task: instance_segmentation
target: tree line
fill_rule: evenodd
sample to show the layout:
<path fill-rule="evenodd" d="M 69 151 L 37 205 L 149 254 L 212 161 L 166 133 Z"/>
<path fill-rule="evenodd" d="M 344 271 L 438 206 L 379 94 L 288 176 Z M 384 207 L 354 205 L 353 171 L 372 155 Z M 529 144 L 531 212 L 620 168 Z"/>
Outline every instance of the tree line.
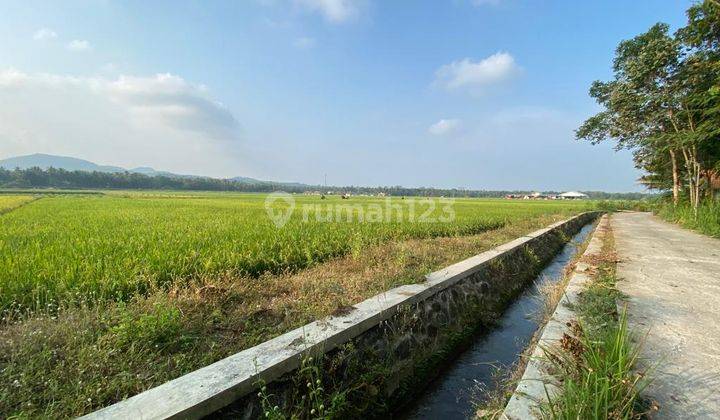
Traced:
<path fill-rule="evenodd" d="M 616 49 L 612 67 L 614 75 L 611 81 L 595 81 L 588 92 L 604 109 L 584 122 L 576 132 L 576 138 L 596 143 L 608 140 L 615 141 L 617 149 L 632 150 L 635 165 L 646 173 L 640 180 L 650 188 L 672 192 L 673 203 L 677 206 L 681 200 L 689 202 L 696 211 L 703 201 L 714 202 L 715 190 L 720 187 L 720 0 L 706 0 L 687 9 L 687 25 L 672 33 L 666 23 L 657 23 L 646 32 L 620 43 Z"/>
<path fill-rule="evenodd" d="M 138 173 L 122 172 L 117 173 L 80 171 L 70 171 L 53 168 L 43 169 L 37 168 L 7 170 L 0 167 L 0 188 L 23 189 L 74 189 L 169 190 L 210 191 L 260 192 L 284 191 L 294 193 L 315 192 L 325 194 L 358 194 L 371 195 L 384 194 L 392 196 L 475 197 L 498 198 L 509 194 L 522 195 L 530 193 L 529 191 L 501 191 L 427 188 L 409 188 L 400 186 L 372 187 L 353 186 L 343 187 L 277 183 L 267 182 L 252 183 L 204 177 L 192 177 L 150 176 Z M 640 199 L 648 196 L 641 193 L 613 193 L 585 191 L 593 199 Z"/>

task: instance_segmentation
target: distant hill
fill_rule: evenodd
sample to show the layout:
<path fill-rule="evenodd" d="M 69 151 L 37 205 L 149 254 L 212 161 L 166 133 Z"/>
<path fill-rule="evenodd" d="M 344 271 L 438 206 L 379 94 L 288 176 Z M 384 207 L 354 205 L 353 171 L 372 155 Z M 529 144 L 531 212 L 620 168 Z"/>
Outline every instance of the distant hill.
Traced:
<path fill-rule="evenodd" d="M 62 169 L 69 171 L 79 171 L 113 173 L 122 173 L 127 172 L 140 174 L 153 177 L 158 176 L 173 178 L 209 178 L 200 176 L 176 174 L 164 171 L 158 171 L 150 167 L 140 167 L 129 169 L 115 166 L 99 165 L 93 162 L 73 157 L 61 156 L 37 153 L 29 155 L 8 158 L 0 160 L 0 167 L 9 170 L 13 170 L 17 168 L 26 169 L 37 167 L 45 170 L 49 168 Z M 285 186 L 298 188 L 305 187 L 305 184 L 291 182 L 287 183 L 270 181 L 265 181 L 247 177 L 235 177 L 228 180 L 231 181 L 251 185 L 266 185 Z"/>
<path fill-rule="evenodd" d="M 85 160 L 71 157 L 59 156 L 44 154 L 30 154 L 32 155 L 21 156 L 0 160 L 0 167 L 10 170 L 17 168 L 24 169 L 28 169 L 34 167 L 39 167 L 43 169 L 47 169 L 51 167 L 71 171 L 79 170 L 84 171 L 111 172 L 109 173 L 125 172 L 126 170 L 120 167 L 98 165 L 92 162 Z"/>
<path fill-rule="evenodd" d="M 142 167 L 127 169 L 121 167 L 105 165 L 99 165 L 93 162 L 77 158 L 72 157 L 43 154 L 38 153 L 24 156 L 13 157 L 6 159 L 0 160 L 0 167 L 10 170 L 18 168 L 25 169 L 36 167 L 43 169 L 53 168 L 62 169 L 69 171 L 80 171 L 114 173 L 137 173 L 149 176 L 186 177 L 194 177 L 190 175 L 183 175 L 162 171 L 158 171 L 149 167 Z"/>

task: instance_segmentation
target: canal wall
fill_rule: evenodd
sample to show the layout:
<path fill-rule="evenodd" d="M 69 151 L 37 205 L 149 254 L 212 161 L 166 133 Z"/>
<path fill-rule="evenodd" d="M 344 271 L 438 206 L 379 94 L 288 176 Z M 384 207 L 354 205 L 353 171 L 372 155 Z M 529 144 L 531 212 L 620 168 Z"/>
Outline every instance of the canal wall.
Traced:
<path fill-rule="evenodd" d="M 407 400 L 482 329 L 489 328 L 505 307 L 539 272 L 573 234 L 599 216 L 600 212 L 587 212 L 542 229 L 428 275 L 424 283 L 401 286 L 375 296 L 329 317 L 309 324 L 86 416 L 90 419 L 131 418 L 141 419 L 217 417 L 256 418 L 304 412 L 319 416 L 379 416 L 393 410 Z"/>
<path fill-rule="evenodd" d="M 540 409 L 541 405 L 548 402 L 548 397 L 553 397 L 559 390 L 560 385 L 557 379 L 547 371 L 544 360 L 546 356 L 546 349 L 557 347 L 565 335 L 574 336 L 570 326 L 579 317 L 572 309 L 587 282 L 591 281 L 592 268 L 588 263 L 581 261 L 576 264 L 563 295 L 551 317 L 543 329 L 531 355 L 522 377 L 504 410 L 502 418 L 512 420 L 538 419 L 543 418 Z M 601 219 L 583 254 L 584 260 L 602 252 L 603 238 L 609 223 L 608 215 L 604 215 Z"/>

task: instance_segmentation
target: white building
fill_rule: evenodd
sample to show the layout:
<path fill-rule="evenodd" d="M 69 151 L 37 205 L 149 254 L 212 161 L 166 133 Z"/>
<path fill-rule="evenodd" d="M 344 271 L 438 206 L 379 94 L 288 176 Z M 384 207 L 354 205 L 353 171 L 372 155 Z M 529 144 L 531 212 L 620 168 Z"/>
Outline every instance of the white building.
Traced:
<path fill-rule="evenodd" d="M 559 198 L 564 199 L 587 199 L 588 195 L 585 194 L 580 192 L 574 191 L 570 191 L 558 195 Z"/>

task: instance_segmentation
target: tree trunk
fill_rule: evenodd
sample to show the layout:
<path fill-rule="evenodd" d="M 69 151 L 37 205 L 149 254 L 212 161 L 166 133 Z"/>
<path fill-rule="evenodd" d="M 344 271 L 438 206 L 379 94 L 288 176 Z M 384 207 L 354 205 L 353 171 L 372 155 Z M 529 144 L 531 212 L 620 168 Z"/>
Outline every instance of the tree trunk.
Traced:
<path fill-rule="evenodd" d="M 677 160 L 676 155 L 674 150 L 670 149 L 669 151 L 671 159 L 672 167 L 673 189 L 673 202 L 674 206 L 677 206 L 679 199 L 679 185 L 680 181 L 679 178 Z"/>
<path fill-rule="evenodd" d="M 688 186 L 689 202 L 693 209 L 696 214 L 696 210 L 695 203 L 696 202 L 695 195 L 696 189 L 695 182 L 694 167 L 694 163 L 691 156 L 690 150 L 684 146 L 681 146 L 680 150 L 681 150 L 684 160 L 684 164 L 687 178 Z"/>
<path fill-rule="evenodd" d="M 691 151 L 691 155 L 693 162 L 693 166 L 695 181 L 695 200 L 694 207 L 696 215 L 699 207 L 701 196 L 701 167 L 698 155 L 697 147 L 693 144 Z"/>

